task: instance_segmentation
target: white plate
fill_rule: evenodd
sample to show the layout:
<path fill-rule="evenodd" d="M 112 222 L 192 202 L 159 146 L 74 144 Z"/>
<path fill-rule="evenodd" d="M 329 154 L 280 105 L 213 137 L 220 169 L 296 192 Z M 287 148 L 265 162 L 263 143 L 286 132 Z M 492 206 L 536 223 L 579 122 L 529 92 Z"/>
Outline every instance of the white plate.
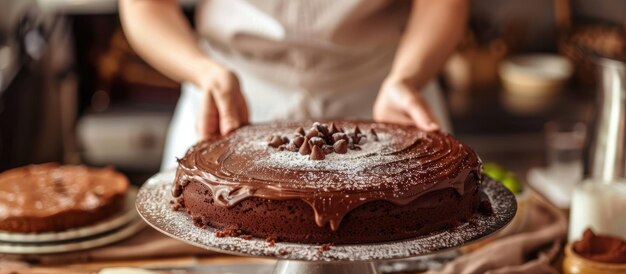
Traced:
<path fill-rule="evenodd" d="M 130 186 L 126 196 L 125 206 L 122 212 L 102 221 L 92 225 L 68 230 L 59 232 L 33 233 L 17 233 L 5 231 L 0 231 L 0 244 L 7 244 L 1 242 L 22 243 L 42 243 L 63 241 L 72 240 L 89 237 L 116 229 L 136 219 L 138 215 L 134 207 L 136 197 L 137 189 L 135 186 Z"/>
<path fill-rule="evenodd" d="M 131 223 L 114 231 L 89 238 L 75 241 L 56 243 L 46 243 L 26 244 L 8 243 L 4 242 L 0 244 L 0 253 L 27 254 L 40 254 L 59 253 L 75 251 L 98 247 L 116 242 L 129 237 L 133 235 L 146 227 L 146 223 L 138 217 Z"/>

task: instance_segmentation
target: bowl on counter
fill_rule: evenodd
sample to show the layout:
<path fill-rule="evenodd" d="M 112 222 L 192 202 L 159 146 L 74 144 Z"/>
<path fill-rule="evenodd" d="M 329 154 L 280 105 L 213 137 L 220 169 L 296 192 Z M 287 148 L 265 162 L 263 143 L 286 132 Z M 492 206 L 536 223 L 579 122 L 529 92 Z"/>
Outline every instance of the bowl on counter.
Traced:
<path fill-rule="evenodd" d="M 620 264 L 599 262 L 590 260 L 581 256 L 575 252 L 573 248 L 571 243 L 566 245 L 565 250 L 565 256 L 563 262 L 563 274 L 621 274 L 626 273 L 626 264 Z"/>
<path fill-rule="evenodd" d="M 515 112 L 535 112 L 540 111 L 549 106 L 560 90 L 564 88 L 573 72 L 573 65 L 568 59 L 559 55 L 551 54 L 529 54 L 510 57 L 501 62 L 499 73 L 504 90 L 502 99 L 505 106 Z"/>

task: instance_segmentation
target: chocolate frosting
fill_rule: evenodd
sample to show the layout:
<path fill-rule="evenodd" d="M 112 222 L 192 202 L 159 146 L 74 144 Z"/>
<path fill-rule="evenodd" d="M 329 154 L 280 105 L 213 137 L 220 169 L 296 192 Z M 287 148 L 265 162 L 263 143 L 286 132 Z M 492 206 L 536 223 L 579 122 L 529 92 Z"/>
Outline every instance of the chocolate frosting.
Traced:
<path fill-rule="evenodd" d="M 92 210 L 98 208 L 117 195 L 125 193 L 128 187 L 128 181 L 126 177 L 110 168 L 100 169 L 94 169 L 81 166 L 61 166 L 57 164 L 50 163 L 48 164 L 32 165 L 9 170 L 0 174 L 0 220 L 15 217 L 45 217 L 54 215 L 62 212 L 76 210 Z"/>
<path fill-rule="evenodd" d="M 377 141 L 365 140 L 361 142 L 361 150 L 340 154 L 330 154 L 322 161 L 309 160 L 309 156 L 287 151 L 281 151 L 268 146 L 266 136 L 274 134 L 291 135 L 300 127 L 306 127 L 310 122 L 277 123 L 246 126 L 225 137 L 217 137 L 201 142 L 190 148 L 184 157 L 180 160 L 172 193 L 174 197 L 180 196 L 185 185 L 192 180 L 204 183 L 211 189 L 214 200 L 220 206 L 231 207 L 246 198 L 257 197 L 276 200 L 289 199 L 301 199 L 311 206 L 315 214 L 316 223 L 321 227 L 329 223 L 332 230 L 338 229 L 341 220 L 351 210 L 369 201 L 384 200 L 399 205 L 407 204 L 425 193 L 446 188 L 454 188 L 462 196 L 465 181 L 468 176 L 480 176 L 481 163 L 474 151 L 451 136 L 440 132 L 425 132 L 409 126 L 367 122 L 334 121 L 335 125 L 349 130 L 357 126 L 363 130 L 374 129 L 377 133 Z"/>

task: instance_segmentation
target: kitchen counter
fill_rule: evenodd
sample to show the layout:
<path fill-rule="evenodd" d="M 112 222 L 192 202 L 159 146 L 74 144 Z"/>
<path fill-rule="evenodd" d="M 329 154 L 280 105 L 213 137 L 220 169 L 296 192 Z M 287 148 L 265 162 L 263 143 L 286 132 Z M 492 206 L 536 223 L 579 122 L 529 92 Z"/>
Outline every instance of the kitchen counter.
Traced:
<path fill-rule="evenodd" d="M 113 13 L 117 13 L 118 0 L 37 0 L 38 5 L 42 11 L 47 12 L 67 13 L 76 14 L 90 14 Z M 192 7 L 199 1 L 195 0 L 179 0 L 182 6 L 186 8 Z"/>

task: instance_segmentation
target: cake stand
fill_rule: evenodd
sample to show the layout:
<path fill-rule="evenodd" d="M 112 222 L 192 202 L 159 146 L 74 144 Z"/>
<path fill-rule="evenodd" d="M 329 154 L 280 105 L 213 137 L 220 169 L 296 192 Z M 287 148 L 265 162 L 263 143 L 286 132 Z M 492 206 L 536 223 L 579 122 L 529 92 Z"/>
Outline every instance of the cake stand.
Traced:
<path fill-rule="evenodd" d="M 331 246 L 328 250 L 322 251 L 319 245 L 278 242 L 272 246 L 263 239 L 253 238 L 248 240 L 237 237 L 215 237 L 216 228 L 197 228 L 186 213 L 172 210 L 170 204 L 172 183 L 174 179 L 174 171 L 157 174 L 149 179 L 140 189 L 136 201 L 137 210 L 143 219 L 154 228 L 171 237 L 196 246 L 217 252 L 242 256 L 264 257 L 278 259 L 274 270 L 274 274 L 293 273 L 315 274 L 322 273 L 359 273 L 368 274 L 379 273 L 374 262 L 378 261 L 421 256 L 433 254 L 455 248 L 497 232 L 511 221 L 515 214 L 517 206 L 515 196 L 501 184 L 488 178 L 483 181 L 481 190 L 491 202 L 493 210 L 492 215 L 475 214 L 469 221 L 450 230 L 446 230 L 415 238 L 397 241 L 368 244 L 359 244 Z"/>

